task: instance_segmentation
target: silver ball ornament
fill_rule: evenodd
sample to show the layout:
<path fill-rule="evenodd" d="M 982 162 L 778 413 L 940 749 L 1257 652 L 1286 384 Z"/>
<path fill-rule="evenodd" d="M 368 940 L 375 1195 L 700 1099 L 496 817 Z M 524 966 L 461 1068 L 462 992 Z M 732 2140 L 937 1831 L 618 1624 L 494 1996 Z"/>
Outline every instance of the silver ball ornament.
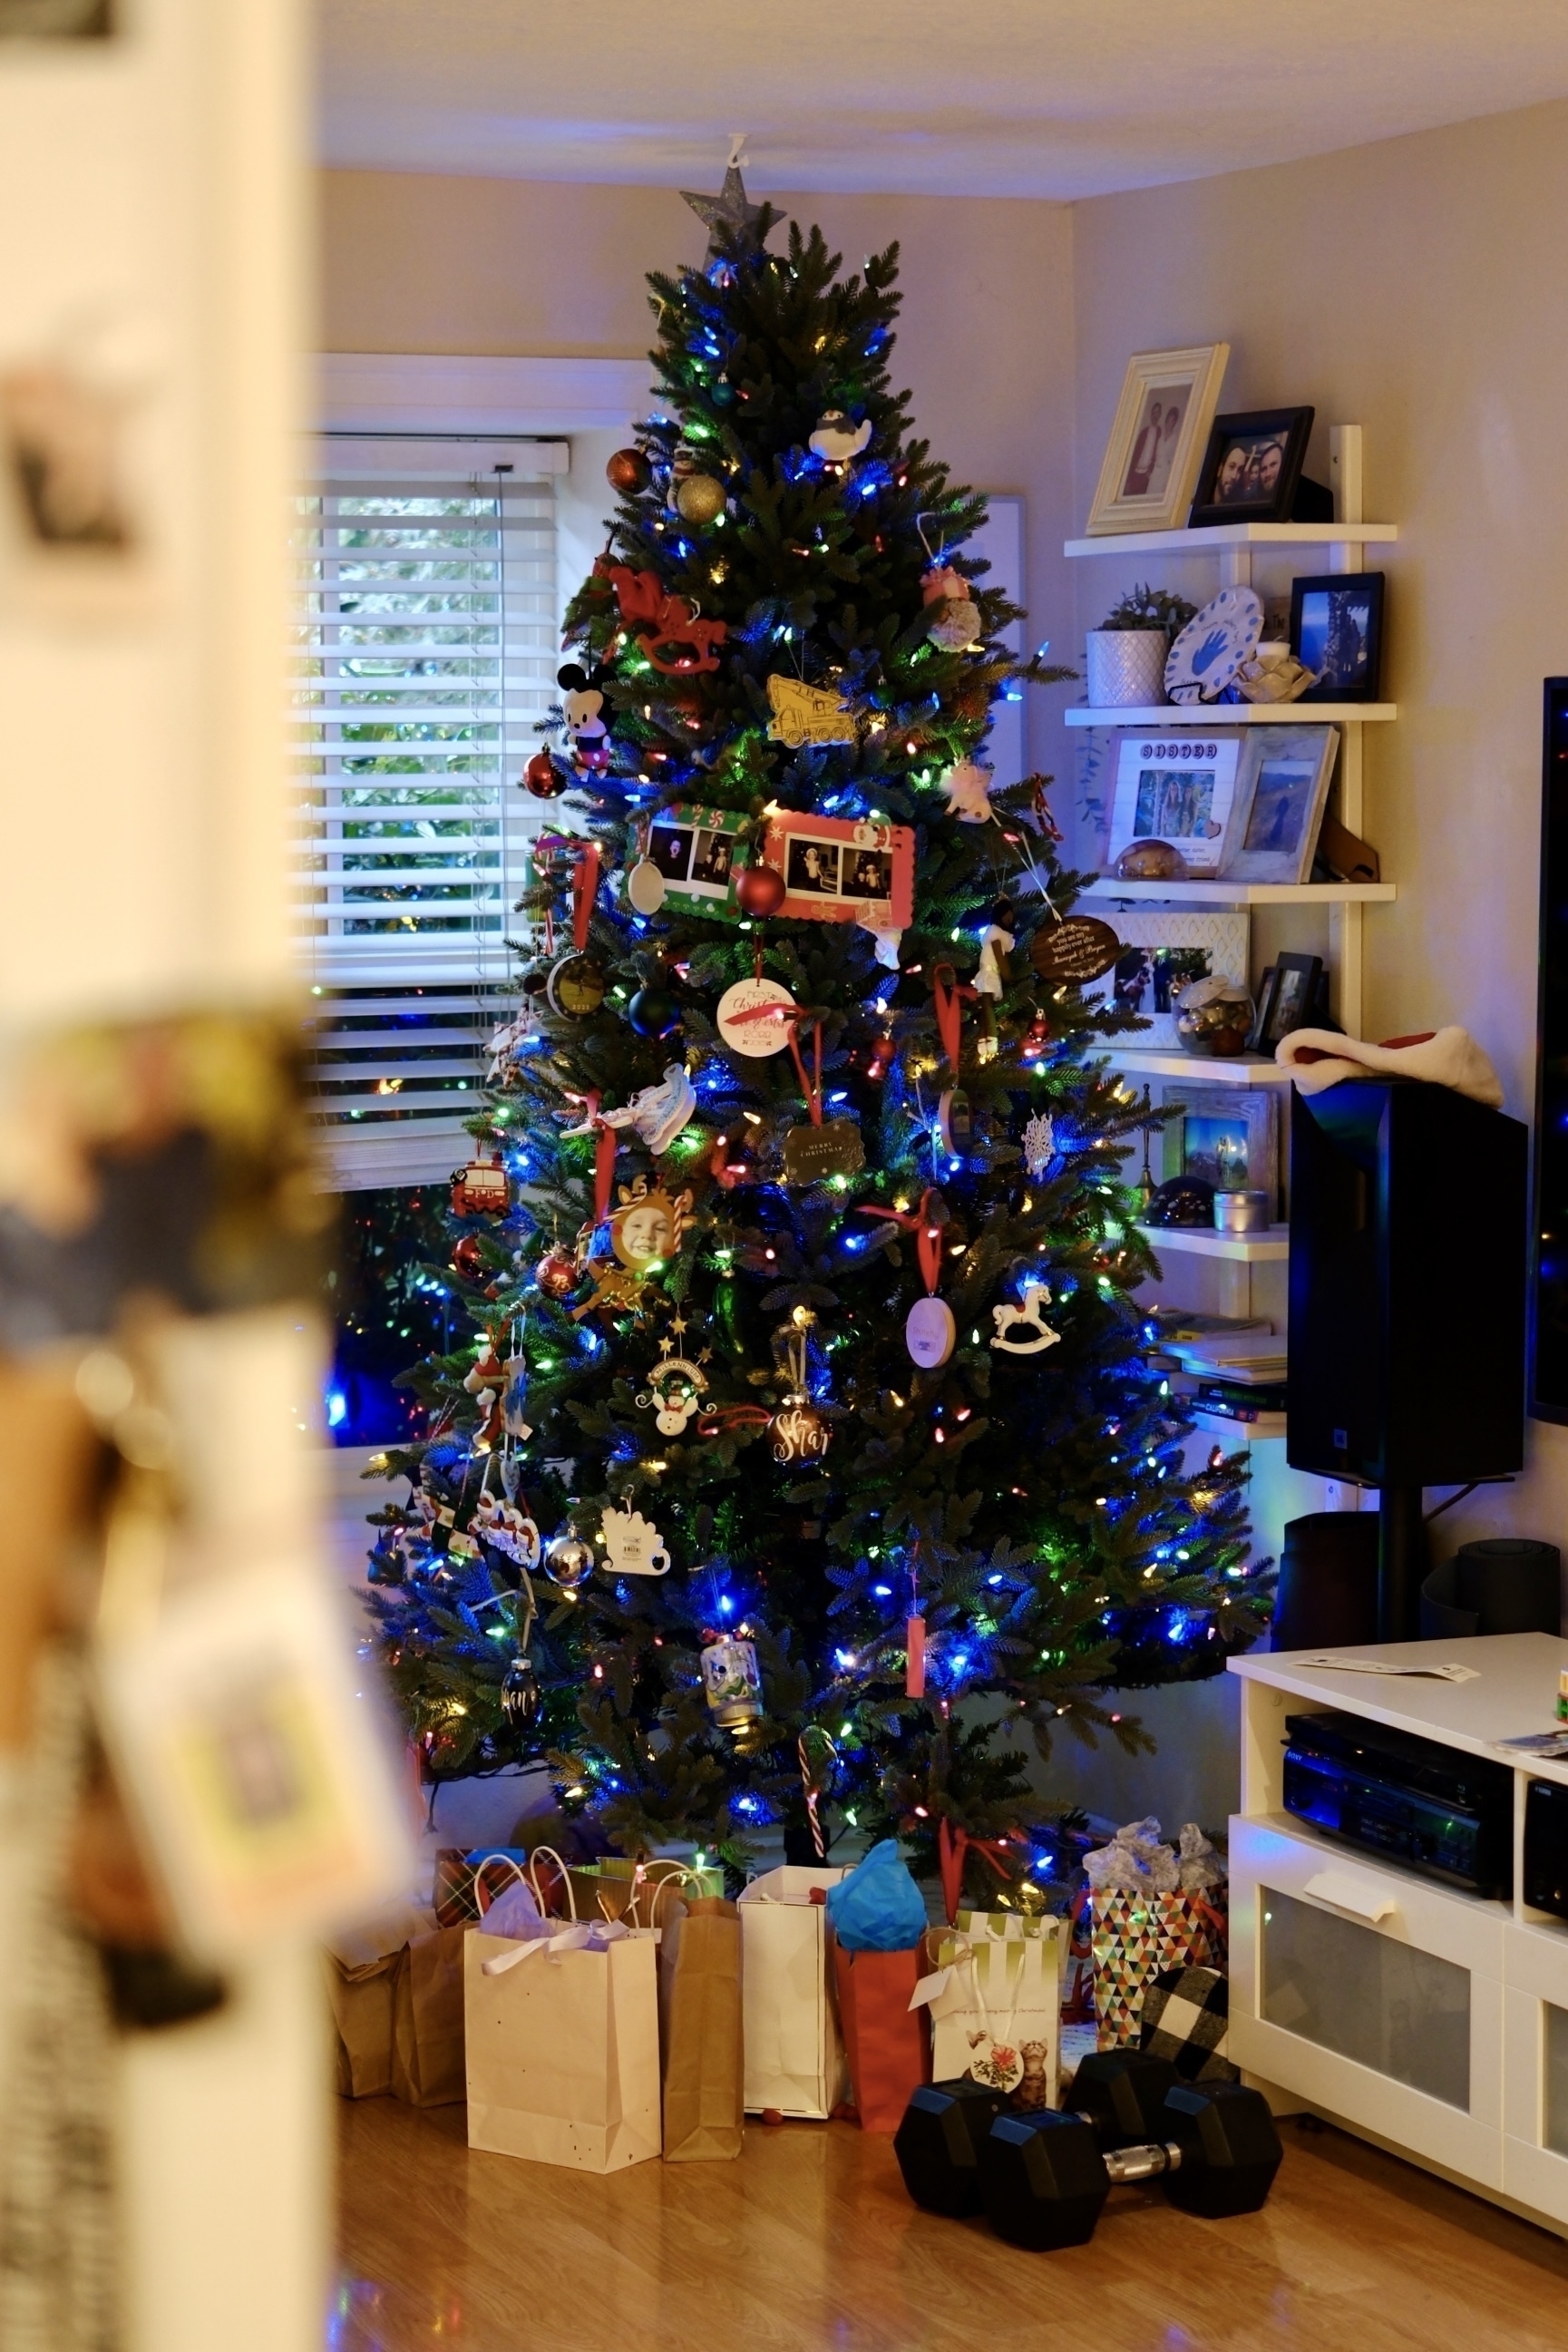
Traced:
<path fill-rule="evenodd" d="M 593 1552 L 590 1545 L 569 1530 L 555 1538 L 546 1549 L 543 1562 L 545 1572 L 554 1583 L 565 1590 L 577 1590 L 591 1574 L 595 1564 Z"/>

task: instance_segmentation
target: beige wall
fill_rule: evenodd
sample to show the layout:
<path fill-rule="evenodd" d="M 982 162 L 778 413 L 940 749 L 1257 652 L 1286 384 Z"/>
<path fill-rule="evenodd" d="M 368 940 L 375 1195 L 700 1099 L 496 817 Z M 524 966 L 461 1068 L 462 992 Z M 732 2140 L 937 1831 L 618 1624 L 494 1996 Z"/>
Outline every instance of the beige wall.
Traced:
<path fill-rule="evenodd" d="M 673 190 L 342 172 L 324 174 L 323 348 L 337 352 L 637 358 L 653 337 L 645 273 L 701 257 L 703 230 Z M 894 361 L 894 383 L 913 388 L 916 428 L 960 480 L 1026 499 L 1026 585 L 1033 643 L 1046 636 L 1063 648 L 1071 633 L 1071 587 L 1059 552 L 1071 521 L 1071 214 L 1066 206 L 1023 201 L 779 195 L 773 200 L 807 224 L 816 220 L 849 265 L 898 239 L 905 307 Z M 1032 754 L 1060 758 L 1062 730 L 1051 716 L 1063 695 L 1038 690 L 1030 694 Z"/>
<path fill-rule="evenodd" d="M 1388 693 L 1402 708 L 1396 725 L 1367 729 L 1366 828 L 1401 898 L 1367 915 L 1367 1034 L 1383 1036 L 1458 1021 L 1479 1036 L 1502 1073 L 1511 1113 L 1530 1118 L 1534 1075 L 1541 680 L 1568 670 L 1568 321 L 1561 253 L 1568 217 L 1568 106 L 1556 104 L 1288 165 L 1088 202 L 1073 212 L 1078 515 L 1086 513 L 1127 355 L 1135 349 L 1227 339 L 1233 348 L 1221 404 L 1236 408 L 1312 402 L 1318 416 L 1308 471 L 1326 480 L 1326 426 L 1354 421 L 1365 427 L 1367 515 L 1399 523 L 1399 545 L 1370 560 L 1388 573 Z M 1445 1538 L 1511 1528 L 1558 1540 L 1568 1538 L 1568 1432 L 1531 1423 L 1531 1472 L 1517 1488 L 1493 1490 L 1445 1517 Z M 1144 565 L 1078 562 L 1081 625 L 1093 625 L 1102 595 Z M 1455 1169 L 1453 1249 L 1432 1280 L 1463 1283 L 1465 1182 Z M 1215 575 L 1189 564 L 1192 586 Z"/>

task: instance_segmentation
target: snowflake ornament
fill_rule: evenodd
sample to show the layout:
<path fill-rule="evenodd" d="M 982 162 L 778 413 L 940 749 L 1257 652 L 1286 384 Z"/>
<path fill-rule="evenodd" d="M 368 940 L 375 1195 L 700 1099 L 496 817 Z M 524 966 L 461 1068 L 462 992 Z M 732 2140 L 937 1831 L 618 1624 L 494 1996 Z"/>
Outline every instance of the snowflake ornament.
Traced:
<path fill-rule="evenodd" d="M 1038 1179 L 1044 1174 L 1055 1151 L 1053 1122 L 1050 1115 L 1042 1112 L 1032 1116 L 1027 1123 L 1023 1133 L 1022 1145 L 1026 1171 L 1031 1178 Z"/>

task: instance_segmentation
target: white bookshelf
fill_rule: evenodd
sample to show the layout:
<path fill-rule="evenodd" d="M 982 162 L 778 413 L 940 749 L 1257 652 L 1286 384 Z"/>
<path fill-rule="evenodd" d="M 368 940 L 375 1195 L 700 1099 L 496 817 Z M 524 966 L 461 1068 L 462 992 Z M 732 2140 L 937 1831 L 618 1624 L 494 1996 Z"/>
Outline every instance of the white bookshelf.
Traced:
<path fill-rule="evenodd" d="M 1217 729 L 1237 726 L 1374 723 L 1394 721 L 1399 714 L 1396 704 L 1362 702 L 1332 703 L 1298 701 L 1286 704 L 1260 705 L 1246 704 L 1115 706 L 1069 705 L 1061 714 L 1068 727 L 1155 729 L 1166 734 L 1184 730 L 1212 733 Z"/>
<path fill-rule="evenodd" d="M 1399 536 L 1397 525 L 1338 520 L 1325 523 L 1239 523 L 1142 533 L 1111 533 L 1066 541 L 1063 552 L 1071 559 L 1119 553 L 1130 555 L 1216 553 L 1233 560 L 1258 551 L 1322 548 L 1329 552 L 1331 569 L 1360 569 L 1362 564 L 1336 565 L 1333 560 L 1337 550 L 1395 543 Z"/>
<path fill-rule="evenodd" d="M 1291 1083 L 1290 1068 L 1265 1055 L 1247 1054 L 1231 1057 L 1192 1055 L 1179 1049 L 1144 1046 L 1117 1040 L 1097 1050 L 1117 1071 L 1137 1076 L 1166 1077 L 1206 1085 L 1227 1084 L 1245 1088 L 1267 1084 L 1287 1088 Z"/>
<path fill-rule="evenodd" d="M 1087 884 L 1080 897 L 1084 900 L 1114 900 L 1125 903 L 1186 903 L 1239 908 L 1270 905 L 1319 905 L 1333 908 L 1393 902 L 1398 892 L 1393 883 L 1250 883 L 1217 878 L 1194 877 L 1179 882 L 1124 879 L 1113 876 L 1098 876 Z"/>
<path fill-rule="evenodd" d="M 1278 1223 L 1259 1234 L 1229 1234 L 1200 1227 L 1138 1225 L 1139 1232 L 1159 1255 L 1186 1254 L 1224 1262 L 1248 1265 L 1287 1262 L 1290 1249 L 1288 1223 Z"/>
<path fill-rule="evenodd" d="M 1459 1663 L 1478 1671 L 1462 1684 L 1309 1667 L 1305 1653 L 1249 1654 L 1228 1663 L 1242 1684 L 1240 1812 L 1230 1820 L 1230 2055 L 1270 2091 L 1276 2108 L 1314 2111 L 1565 2236 L 1568 2232 L 1568 2096 L 1547 2062 L 1549 2011 L 1568 2011 L 1568 1921 L 1531 1909 L 1522 1895 L 1524 1797 L 1531 1779 L 1568 1782 L 1568 1766 L 1498 1748 L 1500 1739 L 1553 1727 L 1559 1669 L 1568 1666 L 1568 1643 L 1542 1633 L 1353 1648 L 1339 1654 L 1398 1664 Z M 1392 1859 L 1350 1846 L 1283 1811 L 1283 1757 L 1287 1714 L 1341 1709 L 1503 1765 L 1513 1774 L 1513 1890 L 1500 1901 L 1466 1895 Z M 1290 1938 L 1338 1955 L 1317 2010 L 1281 1994 Z M 1431 2015 L 1401 2015 L 1413 1983 Z M 1360 2032 L 1341 2034 L 1336 2020 L 1354 2016 Z"/>

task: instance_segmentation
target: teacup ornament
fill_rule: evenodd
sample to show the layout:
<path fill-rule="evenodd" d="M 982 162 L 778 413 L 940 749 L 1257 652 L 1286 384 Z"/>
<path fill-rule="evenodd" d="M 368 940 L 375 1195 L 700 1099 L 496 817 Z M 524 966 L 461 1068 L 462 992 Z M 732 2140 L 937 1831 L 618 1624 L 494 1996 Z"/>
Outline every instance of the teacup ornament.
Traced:
<path fill-rule="evenodd" d="M 668 1550 L 663 1547 L 660 1532 L 627 1505 L 622 1509 L 606 1511 L 601 1528 L 601 1540 L 608 1555 L 607 1572 L 616 1575 L 664 1575 L 672 1565 Z"/>

